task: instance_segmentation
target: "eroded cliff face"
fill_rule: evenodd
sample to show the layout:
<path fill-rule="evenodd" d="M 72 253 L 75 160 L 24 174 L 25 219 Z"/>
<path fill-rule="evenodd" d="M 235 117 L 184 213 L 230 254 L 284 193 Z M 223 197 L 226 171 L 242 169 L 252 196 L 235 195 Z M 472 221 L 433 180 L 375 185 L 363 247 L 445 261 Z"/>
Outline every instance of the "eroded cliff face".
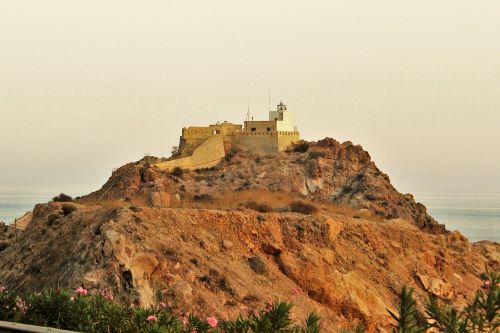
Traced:
<path fill-rule="evenodd" d="M 356 146 L 349 142 L 340 143 L 333 139 L 327 138 L 316 142 L 307 143 L 310 148 L 305 152 L 294 152 L 293 146 L 286 152 L 263 156 L 251 155 L 240 153 L 229 154 L 232 158 L 211 169 L 184 172 L 182 177 L 173 176 L 171 172 L 156 170 L 152 165 L 159 160 L 150 157 L 136 163 L 130 163 L 117 170 L 103 188 L 89 196 L 89 200 L 140 197 L 157 206 L 173 206 L 180 198 L 198 195 L 223 193 L 258 189 L 274 192 L 289 193 L 311 199 L 326 201 L 359 209 L 367 209 L 378 216 L 386 219 L 401 218 L 411 221 L 420 228 L 433 232 L 445 232 L 444 227 L 440 225 L 428 214 L 424 206 L 415 202 L 412 195 L 399 193 L 391 184 L 388 176 L 379 170 L 368 153 L 360 145 Z"/>
<path fill-rule="evenodd" d="M 500 248 L 498 244 L 488 243 L 471 244 L 458 233 L 434 234 L 423 232 L 414 225 L 402 220 L 382 222 L 320 213 L 314 216 L 291 213 L 261 213 L 244 209 L 240 211 L 142 207 L 119 204 L 106 207 L 93 204 L 71 204 L 77 209 L 65 214 L 61 202 L 37 205 L 33 213 L 33 219 L 19 240 L 0 254 L 0 283 L 10 288 L 37 290 L 49 287 L 75 288 L 82 285 L 94 292 L 107 288 L 112 290 L 118 301 L 147 305 L 166 302 L 180 309 L 205 315 L 215 315 L 222 318 L 233 318 L 245 308 L 260 310 L 268 300 L 292 299 L 291 290 L 296 287 L 300 293 L 293 299 L 296 304 L 294 314 L 300 319 L 313 309 L 320 314 L 326 332 L 361 323 L 372 331 L 388 327 L 390 320 L 385 309 L 395 309 L 397 302 L 397 295 L 404 284 L 416 288 L 417 299 L 422 302 L 429 292 L 462 306 L 482 284 L 478 275 L 486 269 L 498 269 Z"/>

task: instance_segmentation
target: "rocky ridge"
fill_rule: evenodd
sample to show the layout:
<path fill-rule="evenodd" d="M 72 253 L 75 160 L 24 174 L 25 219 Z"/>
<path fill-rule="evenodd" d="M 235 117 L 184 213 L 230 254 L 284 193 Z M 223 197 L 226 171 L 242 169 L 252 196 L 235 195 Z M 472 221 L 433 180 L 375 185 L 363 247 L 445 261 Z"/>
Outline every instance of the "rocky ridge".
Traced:
<path fill-rule="evenodd" d="M 379 170 L 368 153 L 360 146 L 347 142 L 341 143 L 328 137 L 317 142 L 302 142 L 282 153 L 264 156 L 253 155 L 230 151 L 226 160 L 216 167 L 209 169 L 193 171 L 184 171 L 182 177 L 173 176 L 171 172 L 156 170 L 153 165 L 159 159 L 148 157 L 136 163 L 130 163 L 116 170 L 100 190 L 88 196 L 90 200 L 129 198 L 139 197 L 156 206 L 174 207 L 180 199 L 207 194 L 211 195 L 256 189 L 279 193 L 288 193 L 315 200 L 324 201 L 359 209 L 366 209 L 385 219 L 401 218 L 411 221 L 420 228 L 433 232 L 445 232 L 444 227 L 436 222 L 427 212 L 425 206 L 416 202 L 411 194 L 401 194 L 391 184 L 388 175 Z M 307 151 L 301 151 L 300 146 L 307 147 Z"/>

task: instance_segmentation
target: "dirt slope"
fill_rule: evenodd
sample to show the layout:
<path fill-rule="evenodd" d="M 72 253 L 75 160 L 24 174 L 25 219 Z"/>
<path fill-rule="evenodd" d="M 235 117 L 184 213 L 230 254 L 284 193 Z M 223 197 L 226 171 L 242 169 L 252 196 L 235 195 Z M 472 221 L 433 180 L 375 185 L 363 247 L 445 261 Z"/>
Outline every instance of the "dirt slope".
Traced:
<path fill-rule="evenodd" d="M 234 317 L 245 308 L 261 308 L 267 300 L 290 299 L 292 287 L 299 289 L 294 312 L 299 319 L 312 309 L 322 315 L 325 332 L 335 331 L 336 327 L 361 323 L 373 330 L 386 327 L 389 322 L 386 309 L 394 309 L 398 292 L 403 284 L 417 288 L 418 299 L 423 299 L 427 289 L 440 297 L 462 304 L 481 283 L 477 276 L 487 268 L 498 269 L 499 245 L 488 243 L 471 245 L 457 233 L 436 235 L 423 232 L 408 222 L 397 220 L 383 222 L 324 215 L 310 216 L 293 213 L 260 213 L 248 210 L 239 211 L 124 207 L 104 207 L 96 205 L 74 205 L 77 209 L 65 216 L 60 202 L 36 206 L 31 223 L 18 241 L 0 254 L 0 282 L 8 287 L 33 290 L 54 286 L 75 288 L 81 284 L 95 291 L 110 287 L 120 301 L 144 304 L 156 304 L 162 301 L 185 310 L 226 318 Z"/>

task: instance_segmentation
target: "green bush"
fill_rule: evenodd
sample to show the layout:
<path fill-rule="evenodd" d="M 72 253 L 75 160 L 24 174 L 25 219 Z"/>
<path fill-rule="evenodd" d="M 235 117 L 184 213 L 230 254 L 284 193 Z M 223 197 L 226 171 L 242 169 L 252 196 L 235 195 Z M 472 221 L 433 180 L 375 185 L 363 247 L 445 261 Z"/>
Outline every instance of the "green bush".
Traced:
<path fill-rule="evenodd" d="M 10 246 L 10 242 L 6 241 L 0 241 L 0 252 L 4 250 L 8 247 Z"/>
<path fill-rule="evenodd" d="M 77 208 L 74 204 L 70 204 L 65 203 L 62 207 L 62 210 L 65 216 L 69 215 L 70 214 L 74 211 L 78 209 Z"/>
<path fill-rule="evenodd" d="M 290 211 L 298 213 L 308 215 L 313 214 L 317 212 L 317 208 L 313 205 L 302 201 L 295 201 L 290 204 Z"/>
<path fill-rule="evenodd" d="M 288 333 L 320 333 L 319 317 L 312 312 L 300 325 L 291 319 L 292 302 L 269 302 L 263 310 L 245 316 L 241 315 L 234 321 L 218 320 L 212 317 L 204 319 L 193 315 L 186 317 L 173 315 L 168 307 L 155 307 L 145 308 L 119 304 L 112 301 L 112 296 L 107 290 L 98 295 L 89 295 L 85 289 L 79 287 L 75 292 L 58 289 L 24 295 L 0 287 L 0 321 L 9 321 L 86 332 L 132 333 L 155 332 L 188 333 L 188 332 L 263 333 L 281 332 Z M 425 313 L 420 313 L 417 308 L 412 289 L 403 288 L 397 314 L 389 311 L 395 322 L 392 333 L 420 333 L 431 329 L 435 332 L 457 333 L 498 332 L 500 327 L 500 274 L 483 275 L 484 286 L 464 309 L 459 310 L 448 304 L 444 304 L 434 298 L 429 299 L 425 307 Z M 361 333 L 365 331 L 361 326 L 350 332 Z"/>
<path fill-rule="evenodd" d="M 425 307 L 425 314 L 420 314 L 417 310 L 412 289 L 403 288 L 400 299 L 399 315 L 388 311 L 396 321 L 392 333 L 415 333 L 424 332 L 430 329 L 436 332 L 457 333 L 466 333 L 485 332 L 489 333 L 498 332 L 500 325 L 500 274 L 491 273 L 482 275 L 484 283 L 483 288 L 477 292 L 472 302 L 468 304 L 465 308 L 461 310 L 456 308 L 451 305 L 443 303 L 433 297 L 429 299 Z"/>
<path fill-rule="evenodd" d="M 175 167 L 172 172 L 171 174 L 176 177 L 178 178 L 182 178 L 184 172 L 182 168 L 178 167 Z"/>
<path fill-rule="evenodd" d="M 244 206 L 245 208 L 257 211 L 263 213 L 267 213 L 271 211 L 272 209 L 270 206 L 264 203 L 258 203 L 254 201 L 247 201 Z"/>
<path fill-rule="evenodd" d="M 72 202 L 74 201 L 72 197 L 63 193 L 61 193 L 57 196 L 53 197 L 52 201 L 57 202 Z"/>
<path fill-rule="evenodd" d="M 308 151 L 309 147 L 309 144 L 307 142 L 303 142 L 294 146 L 293 149 L 294 152 L 304 153 Z"/>
<path fill-rule="evenodd" d="M 256 314 L 252 314 L 246 317 L 240 316 L 234 321 L 218 321 L 214 316 L 205 319 L 192 315 L 186 317 L 173 315 L 167 306 L 146 308 L 123 305 L 113 302 L 111 292 L 105 291 L 98 295 L 90 295 L 86 289 L 80 287 L 74 292 L 62 289 L 55 289 L 47 290 L 41 293 L 33 293 L 21 296 L 17 293 L 0 288 L 0 321 L 9 321 L 83 332 L 129 333 L 146 332 L 176 332 L 181 333 L 196 332 L 200 333 L 213 332 L 269 333 L 274 332 L 314 333 L 319 332 L 319 319 L 313 312 L 305 321 L 303 325 L 298 325 L 289 318 L 293 304 L 284 302 L 269 303 L 265 309 Z"/>

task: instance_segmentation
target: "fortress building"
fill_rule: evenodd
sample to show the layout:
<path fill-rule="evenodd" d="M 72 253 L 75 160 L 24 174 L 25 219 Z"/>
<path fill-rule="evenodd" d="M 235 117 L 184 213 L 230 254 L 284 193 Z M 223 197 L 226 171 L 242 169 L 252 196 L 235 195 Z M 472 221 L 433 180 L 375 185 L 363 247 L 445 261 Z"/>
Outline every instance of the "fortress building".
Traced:
<path fill-rule="evenodd" d="M 176 167 L 187 169 L 209 168 L 216 165 L 234 148 L 242 151 L 260 154 L 269 154 L 276 153 L 285 149 L 292 143 L 300 140 L 300 134 L 294 124 L 293 114 L 287 110 L 287 106 L 281 102 L 277 107 L 276 111 L 269 111 L 269 120 L 260 121 L 248 120 L 242 125 L 225 122 L 203 127 L 193 127 L 183 128 L 178 151 L 176 155 L 167 161 L 156 164 L 159 169 L 172 169 Z"/>

